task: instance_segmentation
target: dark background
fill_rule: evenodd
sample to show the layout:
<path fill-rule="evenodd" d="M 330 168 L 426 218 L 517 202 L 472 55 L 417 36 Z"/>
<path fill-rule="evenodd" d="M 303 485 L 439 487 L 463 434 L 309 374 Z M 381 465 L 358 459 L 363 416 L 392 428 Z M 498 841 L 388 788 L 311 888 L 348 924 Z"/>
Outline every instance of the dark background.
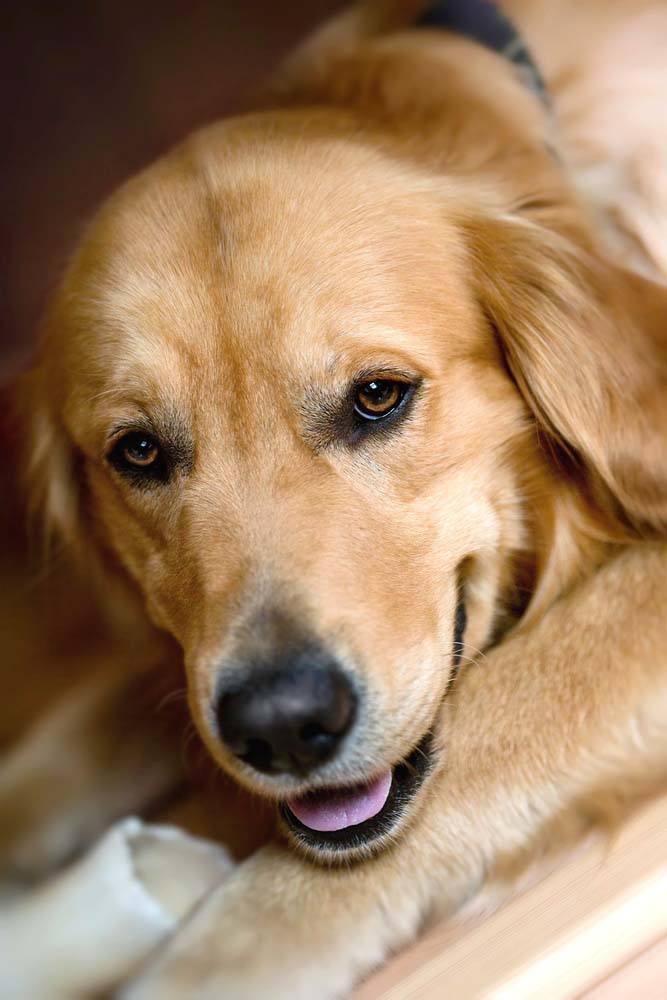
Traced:
<path fill-rule="evenodd" d="M 4 102 L 4 165 L 0 211 L 0 293 L 2 304 L 0 332 L 0 378 L 18 367 L 30 352 L 42 307 L 82 227 L 100 201 L 120 183 L 198 125 L 244 108 L 244 100 L 290 47 L 340 5 L 342 0 L 288 0 L 282 4 L 265 0 L 84 0 L 74 4 L 55 0 L 14 0 L 3 7 L 0 53 L 0 101 Z"/>

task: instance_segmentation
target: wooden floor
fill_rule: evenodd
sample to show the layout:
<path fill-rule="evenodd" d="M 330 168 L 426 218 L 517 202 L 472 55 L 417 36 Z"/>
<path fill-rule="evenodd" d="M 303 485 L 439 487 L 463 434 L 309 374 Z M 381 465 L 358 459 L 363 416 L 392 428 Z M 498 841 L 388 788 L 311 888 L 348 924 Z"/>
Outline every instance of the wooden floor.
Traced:
<path fill-rule="evenodd" d="M 667 797 L 644 808 L 611 842 L 596 838 L 557 869 L 486 919 L 433 928 L 419 943 L 398 957 L 356 992 L 355 1000 L 476 1000 L 483 997 L 498 1000 L 667 1000 Z"/>

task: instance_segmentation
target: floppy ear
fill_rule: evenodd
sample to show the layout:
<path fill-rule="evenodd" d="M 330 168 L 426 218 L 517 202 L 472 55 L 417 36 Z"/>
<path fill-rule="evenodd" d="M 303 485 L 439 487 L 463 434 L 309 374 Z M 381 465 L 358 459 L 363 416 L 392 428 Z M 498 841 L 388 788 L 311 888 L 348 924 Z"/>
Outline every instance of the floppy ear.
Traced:
<path fill-rule="evenodd" d="M 47 548 L 56 540 L 73 545 L 79 536 L 78 527 L 79 494 L 73 451 L 50 398 L 47 381 L 41 368 L 35 367 L 18 378 L 13 389 L 14 407 L 16 413 L 21 443 L 23 473 L 28 501 L 28 511 L 31 521 L 36 524 Z"/>
<path fill-rule="evenodd" d="M 543 430 L 570 453 L 585 476 L 587 491 L 618 528 L 644 533 L 667 533 L 667 288 L 611 264 L 573 240 L 518 216 L 475 224 L 470 235 L 479 298 L 497 334 L 511 374 Z"/>

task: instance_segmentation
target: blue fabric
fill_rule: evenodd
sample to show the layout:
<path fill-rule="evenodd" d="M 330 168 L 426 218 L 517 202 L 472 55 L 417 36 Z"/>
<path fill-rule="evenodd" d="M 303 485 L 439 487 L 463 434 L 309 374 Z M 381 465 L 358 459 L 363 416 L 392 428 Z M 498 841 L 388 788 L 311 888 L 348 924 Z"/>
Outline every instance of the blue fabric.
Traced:
<path fill-rule="evenodd" d="M 513 24 L 500 10 L 492 0 L 442 0 L 430 7 L 415 24 L 419 27 L 439 27 L 455 32 L 479 43 L 505 57 L 516 66 L 527 84 L 545 104 L 549 105 L 548 95 L 543 79 L 524 42 Z"/>

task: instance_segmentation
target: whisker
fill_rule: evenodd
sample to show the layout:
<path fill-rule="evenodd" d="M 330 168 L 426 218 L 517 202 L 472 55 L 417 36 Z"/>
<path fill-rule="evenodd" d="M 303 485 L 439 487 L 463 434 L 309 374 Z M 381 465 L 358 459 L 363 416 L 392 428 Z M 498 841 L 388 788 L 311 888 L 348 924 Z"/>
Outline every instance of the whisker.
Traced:
<path fill-rule="evenodd" d="M 475 655 L 471 658 L 471 662 L 483 661 L 487 659 L 487 655 L 484 651 L 477 648 L 478 647 L 470 646 L 468 643 L 464 642 L 461 644 L 462 648 L 468 648 Z"/>
<path fill-rule="evenodd" d="M 155 709 L 156 713 L 160 713 L 162 711 L 168 706 L 179 701 L 185 701 L 187 697 L 187 688 L 183 687 L 169 692 L 160 700 Z"/>

